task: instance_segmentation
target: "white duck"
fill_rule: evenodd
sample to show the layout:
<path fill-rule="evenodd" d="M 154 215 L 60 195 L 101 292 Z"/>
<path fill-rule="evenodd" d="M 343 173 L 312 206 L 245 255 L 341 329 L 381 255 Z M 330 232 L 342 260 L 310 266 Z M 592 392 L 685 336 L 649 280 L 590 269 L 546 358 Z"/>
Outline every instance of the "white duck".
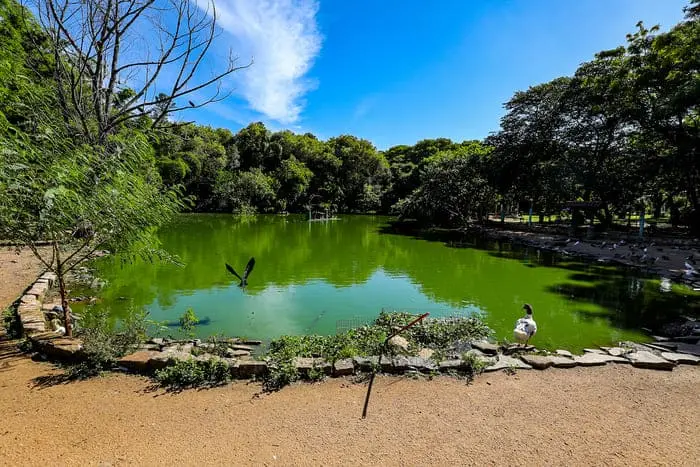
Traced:
<path fill-rule="evenodd" d="M 522 306 L 526 311 L 526 316 L 517 320 L 513 333 L 516 341 L 527 344 L 530 338 L 536 334 L 537 330 L 537 325 L 533 318 L 533 312 L 531 304 L 526 304 Z"/>

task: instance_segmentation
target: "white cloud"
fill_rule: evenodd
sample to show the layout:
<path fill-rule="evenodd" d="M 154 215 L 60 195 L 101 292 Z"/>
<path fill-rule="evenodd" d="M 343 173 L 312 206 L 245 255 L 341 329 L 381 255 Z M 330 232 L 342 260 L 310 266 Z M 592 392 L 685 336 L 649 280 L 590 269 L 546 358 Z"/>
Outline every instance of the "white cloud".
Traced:
<path fill-rule="evenodd" d="M 216 0 L 218 25 L 234 38 L 233 51 L 241 57 L 241 63 L 246 62 L 247 57 L 252 56 L 254 62 L 253 66 L 239 73 L 240 84 L 236 89 L 248 102 L 251 108 L 280 123 L 289 124 L 297 122 L 304 105 L 303 96 L 316 85 L 306 76 L 321 49 L 322 38 L 317 28 L 316 17 L 318 6 L 317 0 Z M 198 0 L 203 8 L 206 0 Z"/>

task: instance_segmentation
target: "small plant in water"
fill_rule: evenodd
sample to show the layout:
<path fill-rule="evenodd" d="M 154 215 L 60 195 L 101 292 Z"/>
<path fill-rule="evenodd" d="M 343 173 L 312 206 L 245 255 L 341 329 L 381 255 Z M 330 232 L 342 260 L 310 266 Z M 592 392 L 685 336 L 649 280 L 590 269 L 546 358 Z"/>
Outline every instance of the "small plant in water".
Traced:
<path fill-rule="evenodd" d="M 189 337 L 194 337 L 194 330 L 199 320 L 192 308 L 188 308 L 183 315 L 179 318 L 180 330 Z"/>

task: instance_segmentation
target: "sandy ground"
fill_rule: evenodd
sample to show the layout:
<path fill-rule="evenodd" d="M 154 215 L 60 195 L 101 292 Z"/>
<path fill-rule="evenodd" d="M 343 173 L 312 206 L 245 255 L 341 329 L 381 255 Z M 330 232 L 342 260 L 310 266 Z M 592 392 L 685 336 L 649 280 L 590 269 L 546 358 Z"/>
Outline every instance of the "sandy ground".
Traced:
<path fill-rule="evenodd" d="M 11 304 L 44 269 L 42 265 L 29 249 L 22 249 L 18 255 L 13 247 L 0 247 L 0 310 Z"/>
<path fill-rule="evenodd" d="M 700 367 L 680 367 L 671 372 L 633 369 L 626 365 L 571 370 L 525 371 L 511 377 L 503 373 L 481 375 L 472 385 L 445 376 L 428 382 L 392 377 L 377 377 L 367 420 L 360 418 L 366 386 L 341 379 L 289 387 L 277 393 L 258 396 L 259 384 L 237 383 L 215 389 L 169 393 L 153 389 L 146 378 L 115 374 L 87 381 L 51 385 L 51 376 L 57 372 L 47 365 L 5 352 L 0 363 L 0 451 L 5 465 L 434 465 L 696 465 L 700 455 L 700 405 L 698 398 Z"/>
<path fill-rule="evenodd" d="M 342 379 L 292 386 L 274 394 L 260 395 L 260 384 L 240 382 L 215 389 L 169 393 L 154 388 L 147 378 L 114 374 L 82 382 L 60 383 L 60 371 L 45 363 L 36 363 L 16 351 L 15 342 L 0 341 L 0 465 L 429 465 L 696 465 L 700 455 L 700 404 L 698 394 L 700 367 L 680 367 L 671 372 L 640 370 L 623 365 L 586 369 L 527 371 L 511 376 L 502 373 L 482 375 L 471 385 L 451 378 L 418 381 L 404 378 L 377 377 L 367 420 L 360 417 L 366 386 Z M 0 307 L 9 304 L 41 270 L 27 254 L 16 256 L 3 250 L 0 254 Z"/>

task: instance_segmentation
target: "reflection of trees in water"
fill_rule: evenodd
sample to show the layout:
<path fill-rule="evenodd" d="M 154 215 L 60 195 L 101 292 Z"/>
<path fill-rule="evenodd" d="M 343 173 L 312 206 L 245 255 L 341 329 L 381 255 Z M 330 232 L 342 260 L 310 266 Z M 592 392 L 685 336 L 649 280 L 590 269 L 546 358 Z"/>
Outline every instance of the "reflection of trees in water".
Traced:
<path fill-rule="evenodd" d="M 104 276 L 112 282 L 104 293 L 106 302 L 117 311 L 129 302 L 116 300 L 120 296 L 127 297 L 137 306 L 147 305 L 157 299 L 163 308 L 173 304 L 180 295 L 232 285 L 232 277 L 225 270 L 224 263 L 243 264 L 253 255 L 257 262 L 246 293 L 257 295 L 270 286 L 301 285 L 318 280 L 340 287 L 365 283 L 380 267 L 390 276 L 408 277 L 430 300 L 462 309 L 468 304 L 489 313 L 489 324 L 498 331 L 509 332 L 520 306 L 517 302 L 536 301 L 535 313 L 554 326 L 565 329 L 575 325 L 574 311 L 585 322 L 598 326 L 601 318 L 620 328 L 637 329 L 640 323 L 657 323 L 671 311 L 688 310 L 688 299 L 676 293 L 660 294 L 654 281 L 642 281 L 615 268 L 560 260 L 549 254 L 450 234 L 419 239 L 382 229 L 382 219 L 359 216 L 347 216 L 336 222 L 307 222 L 301 217 L 260 216 L 244 218 L 222 215 L 187 215 L 161 233 L 163 245 L 169 252 L 178 254 L 185 267 L 137 262 L 120 271 L 118 262 L 113 259 L 103 262 Z M 386 306 L 408 307 L 409 303 L 386 304 Z"/>

